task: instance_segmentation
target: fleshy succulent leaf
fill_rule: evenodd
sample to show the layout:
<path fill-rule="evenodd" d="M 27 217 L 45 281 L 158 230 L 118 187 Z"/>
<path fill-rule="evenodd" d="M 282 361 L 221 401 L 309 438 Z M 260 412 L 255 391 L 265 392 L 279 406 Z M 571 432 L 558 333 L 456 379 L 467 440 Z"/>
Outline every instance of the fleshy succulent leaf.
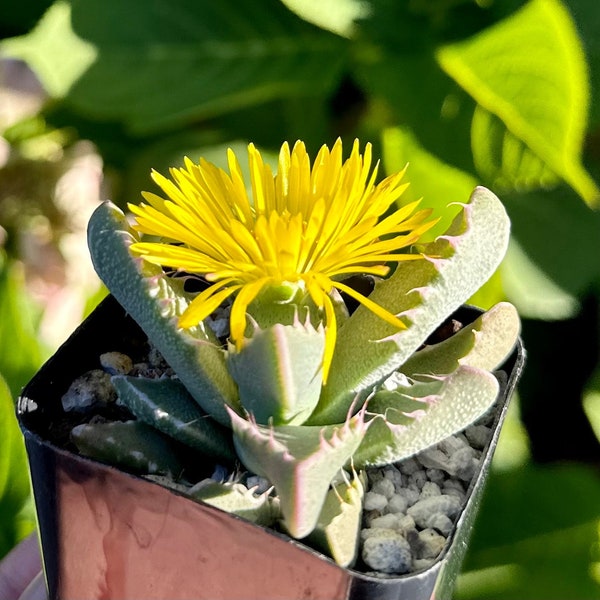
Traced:
<path fill-rule="evenodd" d="M 268 493 L 256 494 L 241 483 L 231 482 L 220 482 L 209 480 L 204 480 L 189 490 L 190 496 L 227 512 L 235 514 L 254 523 L 265 526 L 272 526 L 280 516 L 277 503 Z"/>
<path fill-rule="evenodd" d="M 360 530 L 361 526 L 364 489 L 361 477 L 355 474 L 352 481 L 335 484 L 328 492 L 316 527 L 307 539 L 310 544 L 333 558 L 337 564 L 343 567 L 353 566 L 357 556 Z"/>
<path fill-rule="evenodd" d="M 245 410 L 259 423 L 264 424 L 271 422 L 275 425 L 285 424 L 292 425 L 302 424 L 309 416 L 318 402 L 322 381 L 322 361 L 325 344 L 325 336 L 323 328 L 315 329 L 309 322 L 302 324 L 297 319 L 293 325 L 276 324 L 266 329 L 258 328 L 239 351 L 232 349 L 228 354 L 228 365 L 233 378 L 239 387 L 240 401 Z"/>
<path fill-rule="evenodd" d="M 236 459 L 230 430 L 217 423 L 200 408 L 180 381 L 168 378 L 160 379 L 152 379 L 119 375 L 111 378 L 118 395 L 118 402 L 124 405 L 140 420 L 184 444 L 198 450 L 211 457 L 231 461 Z"/>
<path fill-rule="evenodd" d="M 234 433 L 234 442 L 240 459 L 249 470 L 268 479 L 274 486 L 279 497 L 285 526 L 293 537 L 302 538 L 309 534 L 315 527 L 332 480 L 341 468 L 349 461 L 363 439 L 367 427 L 364 420 L 364 410 L 340 424 L 321 427 L 291 426 L 268 427 L 244 418 L 229 410 Z"/>
<path fill-rule="evenodd" d="M 482 187 L 477 187 L 471 197 L 445 234 L 423 248 L 424 260 L 400 262 L 391 277 L 378 283 L 368 298 L 403 319 L 408 328 L 398 331 L 361 305 L 340 329 L 338 336 L 329 379 L 315 411 L 309 420 L 308 424 L 321 424 L 341 421 L 358 394 L 361 398 L 402 365 L 440 323 L 462 304 L 491 276 L 502 260 L 509 241 L 510 223 L 503 205 L 493 193 Z"/>
<path fill-rule="evenodd" d="M 189 302 L 180 281 L 165 276 L 161 268 L 131 256 L 128 246 L 137 239 L 137 234 L 130 228 L 122 211 L 112 203 L 106 201 L 96 209 L 90 220 L 88 228 L 88 243 L 95 270 L 113 295 L 131 316 L 135 319 L 162 354 L 201 407 L 220 423 L 228 425 L 229 420 L 225 407 L 226 403 L 238 409 L 237 388 L 227 370 L 224 355 L 209 327 L 203 322 L 194 327 L 185 330 L 177 327 L 177 318 L 183 313 Z"/>
<path fill-rule="evenodd" d="M 496 369 L 509 354 L 514 347 L 520 331 L 520 320 L 516 309 L 511 303 L 501 302 L 484 313 L 471 323 L 461 328 L 458 332 L 439 343 L 426 346 L 413 354 L 401 367 L 400 371 L 408 376 L 419 375 L 446 374 L 451 373 L 460 365 L 466 365 L 490 371 Z"/>
<path fill-rule="evenodd" d="M 174 451 L 174 446 L 171 440 L 148 425 L 139 421 L 128 421 L 122 422 L 114 422 L 82 424 L 72 428 L 71 437 L 81 454 L 114 465 L 119 465 L 136 472 L 152 474 L 162 474 L 176 477 L 182 472 L 182 466 Z"/>
<path fill-rule="evenodd" d="M 356 467 L 377 466 L 392 463 L 417 453 L 466 428 L 489 409 L 497 397 L 499 386 L 497 379 L 489 372 L 469 366 L 460 366 L 451 374 L 411 383 L 397 388 L 393 393 L 375 394 L 369 403 L 368 410 L 376 415 L 370 423 L 363 442 L 353 458 Z M 408 412 L 406 406 L 416 409 Z M 406 400 L 413 402 L 407 405 Z"/>

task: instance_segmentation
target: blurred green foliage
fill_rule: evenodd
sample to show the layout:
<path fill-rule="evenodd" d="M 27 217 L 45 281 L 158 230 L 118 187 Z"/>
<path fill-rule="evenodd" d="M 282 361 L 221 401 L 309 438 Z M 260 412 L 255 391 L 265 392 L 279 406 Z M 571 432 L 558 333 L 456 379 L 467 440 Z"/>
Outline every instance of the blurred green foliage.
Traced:
<path fill-rule="evenodd" d="M 39 366 L 42 358 L 42 352 L 31 323 L 31 313 L 26 309 L 27 301 L 22 278 L 16 265 L 2 264 L 2 257 L 0 253 L 0 337 L 2 341 L 0 349 L 0 447 L 0 557 L 10 550 L 20 539 L 32 531 L 34 524 L 34 517 L 25 451 L 21 434 L 14 415 L 14 399 L 27 380 L 31 378 Z"/>
<path fill-rule="evenodd" d="M 34 513 L 30 493 L 30 487 L 27 472 L 27 461 L 20 431 L 13 415 L 13 403 L 9 388 L 5 381 L 0 376 L 0 425 L 3 435 L 0 444 L 0 516 L 0 556 L 4 556 L 17 542 L 32 531 L 34 526 Z"/>
<path fill-rule="evenodd" d="M 529 369 L 520 391 L 522 420 L 513 415 L 503 436 L 481 516 L 457 594 L 457 598 L 592 598 L 600 596 L 600 498 L 598 442 L 581 403 L 587 397 L 586 413 L 597 417 L 599 344 L 600 211 L 600 6 L 593 0 L 159 0 L 62 0 L 11 6 L 10 20 L 0 11 L 1 54 L 25 60 L 38 76 L 49 98 L 36 118 L 47 133 L 61 132 L 65 146 L 77 139 L 91 139 L 102 156 L 113 199 L 122 205 L 149 187 L 148 170 L 180 165 L 183 155 L 224 161 L 224 148 L 253 141 L 266 152 L 275 151 L 283 140 L 304 139 L 310 151 L 335 139 L 372 141 L 387 173 L 408 163 L 411 186 L 401 201 L 423 197 L 423 204 L 439 211 L 466 199 L 476 184 L 489 186 L 504 200 L 513 222 L 512 244 L 500 271 L 473 301 L 484 307 L 506 297 L 517 306 L 523 318 L 525 342 L 530 351 Z M 6 243 L 9 260 L 2 271 L 0 367 L 15 394 L 43 356 L 22 316 L 19 293 L 7 278 L 11 261 L 21 260 L 16 244 Z M 6 129 L 3 138 L 13 145 L 24 123 Z M 514 459 L 506 459 L 512 448 L 529 446 Z"/>

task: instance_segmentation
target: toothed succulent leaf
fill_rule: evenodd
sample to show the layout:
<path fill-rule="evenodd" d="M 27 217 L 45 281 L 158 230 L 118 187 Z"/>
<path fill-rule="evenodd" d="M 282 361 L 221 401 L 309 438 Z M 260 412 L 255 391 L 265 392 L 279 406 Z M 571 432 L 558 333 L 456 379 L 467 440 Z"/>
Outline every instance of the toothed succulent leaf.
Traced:
<path fill-rule="evenodd" d="M 236 458 L 231 436 L 231 431 L 218 424 L 200 408 L 180 381 L 172 379 L 153 379 L 125 376 L 112 376 L 112 382 L 118 394 L 118 402 L 124 405 L 140 420 L 184 444 L 202 452 L 208 456 L 233 462 Z"/>
<path fill-rule="evenodd" d="M 520 330 L 520 320 L 515 306 L 502 301 L 451 336 L 439 343 L 426 346 L 413 354 L 401 367 L 400 371 L 409 376 L 417 374 L 447 374 L 453 371 L 461 364 L 491 371 L 498 367 L 515 346 Z"/>
<path fill-rule="evenodd" d="M 325 336 L 322 328 L 316 329 L 308 322 L 302 325 L 297 319 L 294 325 L 275 324 L 267 329 L 258 328 L 239 351 L 231 350 L 228 354 L 228 365 L 233 378 L 239 387 L 240 401 L 245 410 L 259 423 L 264 424 L 271 422 L 275 425 L 291 425 L 302 424 L 309 416 L 318 402 L 322 381 L 322 360 L 325 343 Z"/>
<path fill-rule="evenodd" d="M 106 201 L 96 209 L 90 220 L 88 228 L 88 243 L 95 270 L 112 294 L 141 327 L 159 350 L 198 403 L 221 424 L 229 424 L 225 404 L 238 408 L 237 389 L 226 367 L 224 354 L 211 330 L 203 323 L 185 330 L 177 327 L 177 319 L 189 304 L 190 298 L 183 290 L 182 281 L 164 276 L 161 268 L 141 259 L 133 259 L 128 248 L 138 237 L 128 224 L 122 211 L 112 203 Z"/>
<path fill-rule="evenodd" d="M 461 366 L 448 376 L 437 376 L 426 381 L 409 382 L 393 391 L 376 394 L 369 402 L 368 411 L 376 415 L 370 423 L 363 442 L 353 457 L 354 465 L 359 468 L 389 464 L 410 456 L 466 428 L 489 409 L 496 399 L 499 389 L 498 381 L 490 372 L 467 366 Z"/>
<path fill-rule="evenodd" d="M 342 421 L 357 394 L 362 397 L 402 365 L 444 319 L 460 306 L 492 275 L 504 256 L 509 239 L 510 225 L 505 209 L 496 196 L 486 188 L 478 187 L 446 233 L 422 249 L 427 260 L 399 262 L 392 277 L 378 283 L 368 298 L 392 313 L 400 316 L 407 325 L 406 329 L 398 331 L 361 305 L 339 330 L 330 377 L 315 411 L 309 420 L 309 424 L 322 424 Z"/>
<path fill-rule="evenodd" d="M 353 566 L 358 553 L 358 545 L 362 519 L 362 512 L 364 493 L 364 486 L 361 480 L 361 476 L 355 475 L 351 481 L 336 484 L 329 490 L 316 526 L 307 539 L 315 548 L 320 550 L 334 559 L 336 563 L 343 567 Z"/>
<path fill-rule="evenodd" d="M 71 437 L 81 454 L 114 465 L 118 465 L 141 473 L 158 474 L 166 474 L 177 477 L 182 470 L 182 466 L 175 453 L 171 440 L 146 424 L 139 421 L 132 421 L 82 424 L 72 428 Z"/>
<path fill-rule="evenodd" d="M 230 410 L 235 445 L 240 459 L 249 470 L 268 479 L 274 486 L 279 497 L 285 526 L 293 537 L 302 538 L 309 534 L 315 527 L 331 482 L 336 474 L 350 459 L 362 441 L 366 430 L 363 410 L 341 424 L 321 427 L 289 426 L 266 427 L 241 417 Z"/>
<path fill-rule="evenodd" d="M 268 493 L 256 494 L 242 484 L 233 482 L 220 482 L 209 480 L 205 480 L 196 485 L 188 491 L 190 496 L 220 509 L 237 515 L 254 523 L 265 526 L 272 526 L 279 517 L 279 513 L 277 503 Z"/>

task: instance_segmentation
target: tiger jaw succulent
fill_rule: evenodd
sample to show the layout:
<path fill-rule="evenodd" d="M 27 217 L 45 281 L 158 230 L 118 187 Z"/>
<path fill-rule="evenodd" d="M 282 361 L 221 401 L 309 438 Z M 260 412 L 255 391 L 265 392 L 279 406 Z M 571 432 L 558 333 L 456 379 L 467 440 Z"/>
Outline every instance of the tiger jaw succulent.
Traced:
<path fill-rule="evenodd" d="M 362 503 L 362 469 L 390 463 L 411 455 L 470 425 L 494 403 L 500 387 L 492 372 L 511 352 L 519 332 L 519 319 L 512 305 L 502 302 L 442 343 L 423 345 L 431 333 L 490 277 L 506 252 L 510 225 L 503 206 L 490 191 L 478 187 L 446 233 L 431 243 L 419 243 L 432 224 L 427 211 L 418 211 L 415 203 L 392 211 L 405 186 L 400 172 L 375 185 L 377 168 L 372 170 L 370 145 L 361 156 L 357 142 L 344 162 L 340 140 L 330 150 L 323 146 L 312 166 L 302 143 L 282 147 L 275 176 L 252 145 L 248 149 L 252 191 L 248 194 L 236 157 L 229 152 L 229 174 L 202 160 L 171 171 L 172 181 L 154 172 L 153 177 L 168 199 L 146 192 L 144 204 L 129 207 L 136 217 L 132 228 L 121 211 L 108 201 L 97 209 L 89 224 L 89 245 L 96 270 L 114 296 L 136 320 L 176 373 L 178 379 L 152 381 L 121 375 L 112 378 L 120 399 L 138 418 L 129 425 L 129 452 L 152 452 L 155 431 L 226 461 L 236 455 L 247 470 L 267 478 L 276 490 L 283 527 L 295 538 L 310 537 L 343 565 L 353 561 Z M 248 516 L 257 504 L 257 513 L 265 514 L 264 502 L 225 485 L 197 497 Z M 84 453 L 119 462 L 119 450 L 107 452 L 102 425 L 84 425 L 72 435 Z M 229 340 L 223 345 L 213 331 L 211 314 L 229 302 Z M 352 287 L 344 279 L 359 273 L 381 278 L 367 297 Z M 184 290 L 184 279 L 164 270 L 202 276 L 208 287 L 195 295 Z M 340 293 L 355 299 L 360 306 L 350 315 Z M 144 233 L 159 237 L 160 241 L 145 241 Z"/>

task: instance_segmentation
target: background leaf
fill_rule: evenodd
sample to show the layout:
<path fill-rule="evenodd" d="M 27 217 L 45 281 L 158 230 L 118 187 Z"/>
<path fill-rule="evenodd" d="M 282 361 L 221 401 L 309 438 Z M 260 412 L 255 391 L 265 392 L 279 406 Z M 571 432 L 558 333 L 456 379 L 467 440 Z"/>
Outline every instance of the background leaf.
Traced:
<path fill-rule="evenodd" d="M 503 267 L 503 275 L 506 293 L 524 317 L 552 319 L 573 317 L 579 307 L 576 298 L 585 295 L 594 281 L 600 277 L 600 262 L 597 258 L 598 244 L 600 237 L 600 213 L 589 211 L 565 185 L 551 192 L 536 192 L 503 195 L 503 199 L 511 218 L 513 243 Z"/>
<path fill-rule="evenodd" d="M 488 118 L 483 126 L 481 113 L 473 129 L 475 161 L 484 165 L 487 173 L 495 173 L 498 181 L 498 165 L 488 164 L 492 152 L 485 144 L 505 146 L 516 138 L 525 144 L 549 169 L 562 177 L 592 206 L 598 203 L 598 189 L 581 164 L 581 147 L 586 125 L 589 91 L 584 54 L 572 20 L 562 4 L 555 0 L 533 0 L 511 17 L 468 40 L 441 47 L 437 54 L 441 67 L 454 79 L 487 111 L 499 117 L 511 135 L 506 140 L 499 140 L 503 133 Z M 502 152 L 501 175 L 509 182 L 514 179 L 513 173 L 524 170 L 522 161 L 531 155 L 516 150 Z"/>
<path fill-rule="evenodd" d="M 526 190 L 552 187 L 559 181 L 558 177 L 540 157 L 530 150 L 524 142 L 509 131 L 501 120 L 493 114 L 478 105 L 474 112 L 471 131 L 473 155 L 477 171 L 488 181 L 492 182 L 494 186 L 502 190 Z"/>
<path fill-rule="evenodd" d="M 524 466 L 501 473 L 497 472 L 490 478 L 481 512 L 464 569 L 465 575 L 460 579 L 455 600 L 488 599 L 520 600 L 526 598 L 533 600 L 561 600 L 568 597 L 580 600 L 591 600 L 600 596 L 600 580 L 597 567 L 598 561 L 600 482 L 589 469 L 573 466 L 564 465 L 542 467 Z"/>
<path fill-rule="evenodd" d="M 149 5 L 142 0 L 123 3 L 116 0 L 73 0 L 73 26 L 77 34 L 94 45 L 99 53 L 98 59 L 70 91 L 69 105 L 80 112 L 97 117 L 122 121 L 133 131 L 147 133 L 224 113 L 247 105 L 279 97 L 321 95 L 331 89 L 339 76 L 345 58 L 344 45 L 337 37 L 307 24 L 274 0 L 263 0 L 260 19 L 255 18 L 255 3 L 251 0 L 242 0 L 234 4 L 189 0 L 176 3 L 160 0 Z M 130 28 L 131 17 L 135 18 L 135 29 Z"/>
<path fill-rule="evenodd" d="M 323 0 L 308 2 L 301 0 L 282 0 L 284 5 L 307 21 L 325 29 L 346 37 L 350 37 L 354 29 L 355 21 L 367 12 L 367 5 L 360 0 Z"/>

